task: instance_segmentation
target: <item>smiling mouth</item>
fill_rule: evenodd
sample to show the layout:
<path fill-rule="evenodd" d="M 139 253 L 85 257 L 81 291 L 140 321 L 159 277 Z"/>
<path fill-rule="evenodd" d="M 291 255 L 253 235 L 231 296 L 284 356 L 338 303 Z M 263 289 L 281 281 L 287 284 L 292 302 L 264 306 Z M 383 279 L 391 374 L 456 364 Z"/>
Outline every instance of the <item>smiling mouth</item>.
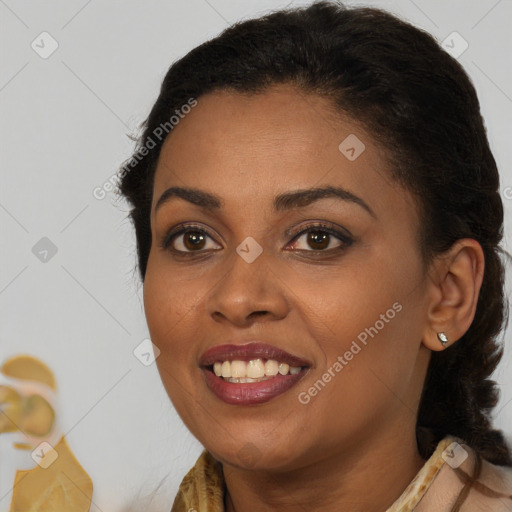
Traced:
<path fill-rule="evenodd" d="M 267 402 L 283 394 L 297 384 L 305 375 L 310 367 L 291 367 L 286 363 L 280 363 L 275 360 L 252 359 L 246 362 L 239 360 L 218 362 L 202 368 L 207 386 L 217 398 L 230 405 L 250 406 Z M 254 376 L 261 374 L 262 368 L 264 373 L 266 368 L 270 375 Z"/>
<path fill-rule="evenodd" d="M 311 363 L 303 358 L 291 354 L 275 346 L 259 341 L 254 341 L 243 344 L 228 344 L 212 347 L 203 354 L 198 362 L 204 376 L 206 385 L 215 396 L 224 402 L 233 405 L 252 405 L 266 402 L 284 393 L 291 388 L 305 376 L 311 367 Z"/>

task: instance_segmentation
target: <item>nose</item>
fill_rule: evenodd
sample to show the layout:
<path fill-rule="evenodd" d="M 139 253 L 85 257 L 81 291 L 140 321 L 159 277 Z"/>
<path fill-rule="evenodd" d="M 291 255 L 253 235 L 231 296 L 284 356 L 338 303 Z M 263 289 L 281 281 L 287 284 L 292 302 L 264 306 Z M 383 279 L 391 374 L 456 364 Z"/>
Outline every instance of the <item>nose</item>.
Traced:
<path fill-rule="evenodd" d="M 264 252 L 250 264 L 234 250 L 232 255 L 226 262 L 225 268 L 208 295 L 207 304 L 208 312 L 216 322 L 229 322 L 239 327 L 247 326 L 255 322 L 279 320 L 287 316 L 289 309 L 289 303 L 286 297 L 286 287 L 282 279 L 278 275 L 276 269 L 272 269 Z"/>

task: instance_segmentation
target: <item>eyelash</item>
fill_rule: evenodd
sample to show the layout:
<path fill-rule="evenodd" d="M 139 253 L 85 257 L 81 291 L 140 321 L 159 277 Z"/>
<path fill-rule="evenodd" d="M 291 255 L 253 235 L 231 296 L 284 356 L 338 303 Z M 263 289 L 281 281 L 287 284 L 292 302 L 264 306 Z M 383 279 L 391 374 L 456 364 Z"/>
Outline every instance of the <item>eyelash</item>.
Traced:
<path fill-rule="evenodd" d="M 315 223 L 308 226 L 294 235 L 290 243 L 298 239 L 305 234 L 312 232 L 326 233 L 334 237 L 340 241 L 341 245 L 332 249 L 322 250 L 311 250 L 297 249 L 297 251 L 316 254 L 323 254 L 337 252 L 342 252 L 354 242 L 352 238 L 346 234 L 324 223 Z M 185 225 L 181 224 L 175 229 L 168 232 L 162 239 L 159 244 L 160 249 L 168 250 L 179 256 L 199 254 L 206 252 L 205 250 L 191 251 L 184 251 L 175 249 L 170 247 L 176 238 L 188 232 L 198 232 L 212 239 L 208 232 L 198 225 L 190 224 Z"/>

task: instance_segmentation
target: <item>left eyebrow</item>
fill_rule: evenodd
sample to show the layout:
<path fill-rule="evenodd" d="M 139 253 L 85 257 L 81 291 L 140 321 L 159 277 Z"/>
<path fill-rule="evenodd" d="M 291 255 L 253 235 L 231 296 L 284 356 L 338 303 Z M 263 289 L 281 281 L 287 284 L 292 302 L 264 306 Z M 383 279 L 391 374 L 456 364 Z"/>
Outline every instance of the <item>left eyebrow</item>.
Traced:
<path fill-rule="evenodd" d="M 274 211 L 278 212 L 306 206 L 321 199 L 328 198 L 336 198 L 354 203 L 360 206 L 368 212 L 372 217 L 377 218 L 375 214 L 368 204 L 359 197 L 341 187 L 327 186 L 317 188 L 307 189 L 303 189 L 296 191 L 284 193 L 276 196 L 274 203 Z"/>
<path fill-rule="evenodd" d="M 359 197 L 341 187 L 327 186 L 318 188 L 304 189 L 277 195 L 274 200 L 273 207 L 273 212 L 280 212 L 310 205 L 314 202 L 326 198 L 336 198 L 357 204 L 367 211 L 372 217 L 377 218 L 375 214 L 368 204 Z M 210 211 L 215 211 L 221 209 L 225 202 L 218 196 L 195 188 L 177 187 L 170 187 L 162 193 L 155 206 L 155 212 L 159 210 L 164 204 L 169 202 L 174 197 L 181 198 L 195 205 Z"/>

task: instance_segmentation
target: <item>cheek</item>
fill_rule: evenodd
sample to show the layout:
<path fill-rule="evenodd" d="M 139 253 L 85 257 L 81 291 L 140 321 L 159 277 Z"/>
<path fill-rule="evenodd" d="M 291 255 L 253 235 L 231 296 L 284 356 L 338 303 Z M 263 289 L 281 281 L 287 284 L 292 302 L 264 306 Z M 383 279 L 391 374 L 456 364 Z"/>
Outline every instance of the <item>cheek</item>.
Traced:
<path fill-rule="evenodd" d="M 423 287 L 419 285 L 421 275 L 414 262 L 394 265 L 380 259 L 375 263 L 347 268 L 328 279 L 316 281 L 317 287 L 306 285 L 307 294 L 295 293 L 300 297 L 308 297 L 307 302 L 297 303 L 297 308 L 301 309 L 312 336 L 325 358 L 319 365 L 316 378 L 321 378 L 324 372 L 329 373 L 324 377 L 330 382 L 323 388 L 321 382 L 317 388 L 329 389 L 324 398 L 344 403 L 348 410 L 357 410 L 363 399 L 371 409 L 396 394 L 402 397 L 407 391 L 407 383 L 411 377 L 421 340 Z M 401 269 L 386 273 L 382 272 L 382 268 Z"/>
<path fill-rule="evenodd" d="M 322 345 L 328 361 L 316 370 L 315 377 L 297 390 L 299 403 L 305 414 L 300 415 L 302 423 L 300 427 L 304 432 L 314 432 L 324 438 L 332 450 L 340 439 L 364 437 L 372 430 L 385 423 L 389 419 L 412 415 L 415 405 L 410 393 L 411 379 L 414 372 L 419 342 L 408 336 L 409 319 L 404 307 L 379 330 L 382 324 L 376 322 L 372 314 L 368 315 L 368 322 L 343 328 L 343 332 L 328 346 Z M 367 343 L 362 343 L 359 339 L 365 339 Z M 365 335 L 358 338 L 359 332 Z"/>
<path fill-rule="evenodd" d="M 176 281 L 176 274 L 169 275 L 148 265 L 144 288 L 144 305 L 147 324 L 152 342 L 159 348 L 160 354 L 156 361 L 161 380 L 172 403 L 189 429 L 193 431 L 193 417 L 201 412 L 196 408 L 199 401 L 196 392 L 198 380 L 203 378 L 191 350 L 191 340 L 200 339 L 200 322 L 194 320 L 194 316 L 197 312 L 194 307 L 197 303 L 199 293 L 194 293 L 193 282 L 189 282 L 185 284 Z"/>
<path fill-rule="evenodd" d="M 290 283 L 293 293 L 296 309 L 300 311 L 306 325 L 317 325 L 318 327 L 313 337 L 322 341 L 333 349 L 343 351 L 349 349 L 344 345 L 359 336 L 360 340 L 371 339 L 372 334 L 389 331 L 389 325 L 395 323 L 395 318 L 400 316 L 399 310 L 403 309 L 403 302 L 408 294 L 412 275 L 411 269 L 405 269 L 400 273 L 382 272 L 385 268 L 392 269 L 396 267 L 382 258 L 361 258 L 357 261 L 349 261 L 336 269 L 330 267 L 329 272 L 306 273 L 298 280 L 296 274 Z"/>
<path fill-rule="evenodd" d="M 146 319 L 152 342 L 161 350 L 157 363 L 163 365 L 174 373 L 179 372 L 181 368 L 185 369 L 185 360 L 190 358 L 190 343 L 192 339 L 200 339 L 200 322 L 194 320 L 194 316 L 197 315 L 197 307 L 201 294 L 198 284 L 192 280 L 185 282 L 180 282 L 176 277 L 176 273 L 171 274 L 154 266 L 148 265 L 144 286 L 144 306 Z"/>
<path fill-rule="evenodd" d="M 150 329 L 158 330 L 160 335 L 165 328 L 171 335 L 179 320 L 187 315 L 192 309 L 200 294 L 198 280 L 191 279 L 184 281 L 179 267 L 170 268 L 169 264 L 165 262 L 165 257 L 153 253 L 153 248 L 148 263 L 144 285 L 144 308 Z"/>

